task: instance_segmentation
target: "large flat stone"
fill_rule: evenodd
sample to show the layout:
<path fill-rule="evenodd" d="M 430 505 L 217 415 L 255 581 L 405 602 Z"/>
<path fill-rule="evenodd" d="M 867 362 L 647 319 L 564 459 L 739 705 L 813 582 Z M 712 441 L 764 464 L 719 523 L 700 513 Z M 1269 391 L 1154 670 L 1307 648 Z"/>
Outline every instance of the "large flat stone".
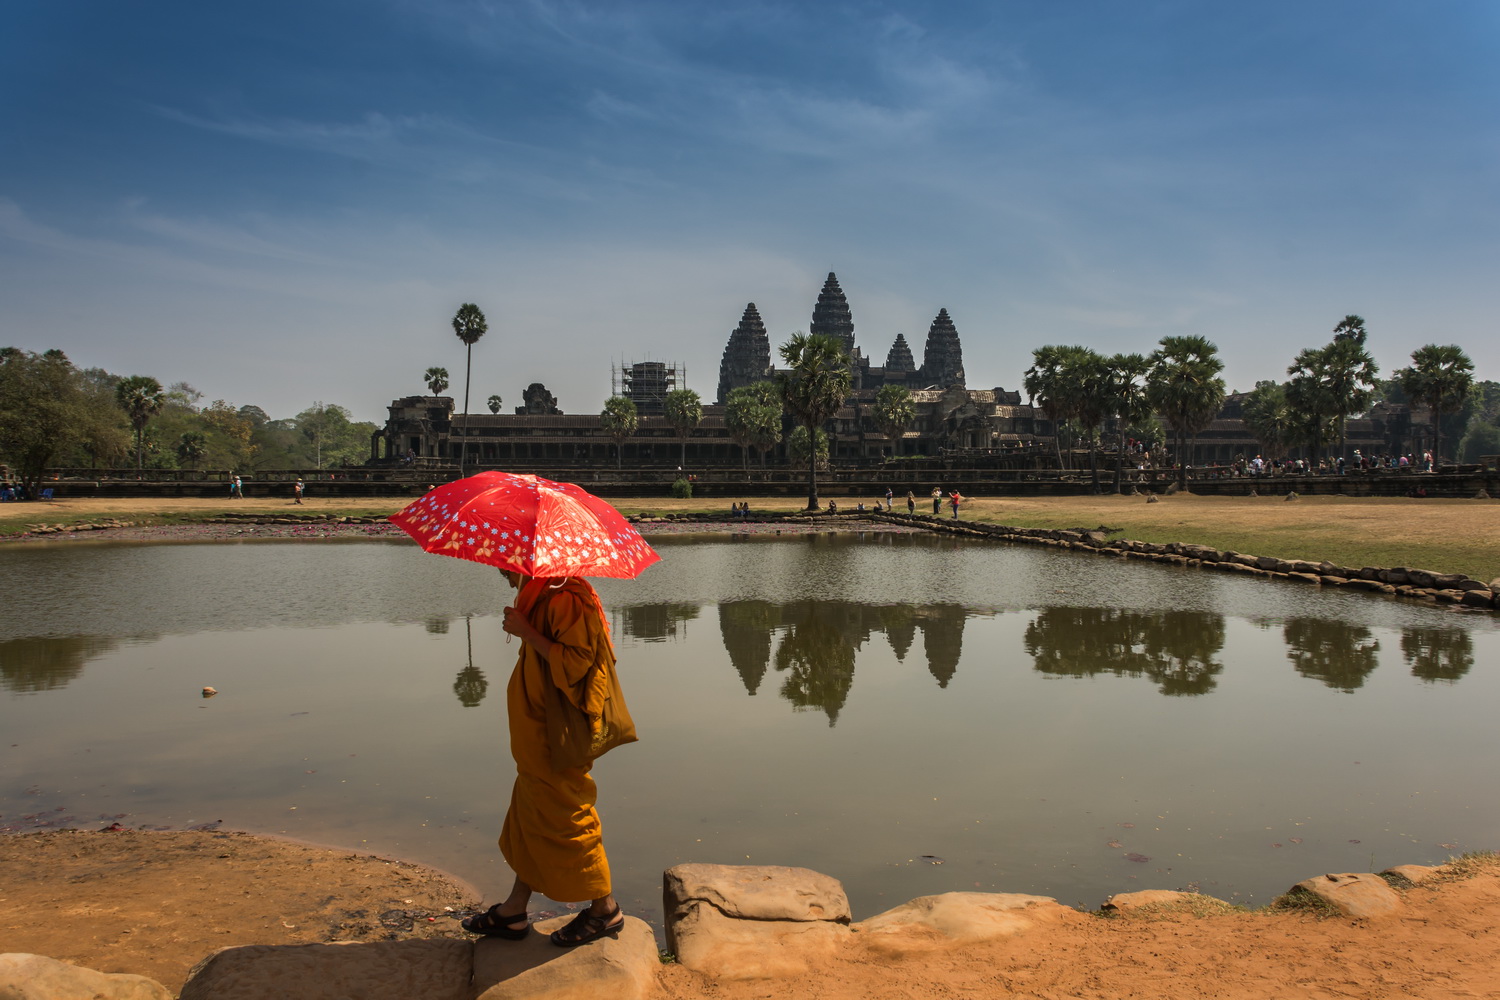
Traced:
<path fill-rule="evenodd" d="M 1114 913 L 1125 913 L 1147 907 L 1158 906 L 1169 906 L 1175 904 L 1200 901 L 1204 898 L 1198 894 L 1169 890 L 1142 890 L 1134 892 L 1116 894 L 1109 897 L 1102 906 L 1101 910 Z"/>
<path fill-rule="evenodd" d="M 849 903 L 842 886 L 836 879 L 808 869 L 778 866 L 736 866 L 689 863 L 675 866 L 664 873 L 664 901 L 668 913 L 684 902 L 696 900 L 708 903 L 729 917 L 757 920 L 817 921 L 830 920 L 848 922 L 851 918 Z"/>
<path fill-rule="evenodd" d="M 915 953 L 997 939 L 1025 933 L 1039 927 L 1090 918 L 1049 898 L 1025 894 L 952 892 L 933 896 L 920 897 L 854 925 L 855 938 L 875 950 L 896 955 Z"/>
<path fill-rule="evenodd" d="M 108 974 L 62 962 L 48 957 L 23 953 L 0 954 L 0 1000 L 172 1000 L 172 994 L 160 984 L 146 977 L 126 974 Z"/>
<path fill-rule="evenodd" d="M 1321 875 L 1298 883 L 1293 889 L 1310 893 L 1331 904 L 1346 916 L 1358 918 L 1371 918 L 1394 914 L 1402 908 L 1401 898 L 1384 879 L 1372 873 L 1342 873 Z"/>
<path fill-rule="evenodd" d="M 365 1000 L 472 1000 L 471 986 L 473 947 L 467 940 L 428 939 L 408 941 L 369 943 L 246 946 L 220 950 L 196 968 L 180 994 L 180 1000 Z"/>
<path fill-rule="evenodd" d="M 483 1000 L 643 1000 L 655 992 L 660 964 L 659 950 L 650 927 L 638 918 L 627 916 L 619 935 L 571 948 L 561 948 L 551 943 L 547 936 L 569 923 L 571 914 L 537 922 L 528 938 L 520 942 L 485 938 L 473 944 L 473 995 Z"/>

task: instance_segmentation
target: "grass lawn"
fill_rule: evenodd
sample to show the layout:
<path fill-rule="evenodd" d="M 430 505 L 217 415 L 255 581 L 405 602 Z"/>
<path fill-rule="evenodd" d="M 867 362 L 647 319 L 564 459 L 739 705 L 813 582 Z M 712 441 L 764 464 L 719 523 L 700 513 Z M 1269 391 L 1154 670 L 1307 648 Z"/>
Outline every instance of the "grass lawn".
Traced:
<path fill-rule="evenodd" d="M 977 498 L 964 503 L 963 518 L 1024 527 L 1083 528 L 1108 527 L 1118 536 L 1152 542 L 1189 542 L 1246 553 L 1360 566 L 1402 566 L 1465 574 L 1485 582 L 1500 576 L 1500 501 L 1388 498 L 1304 497 L 1290 502 L 1278 497 L 1204 497 L 1180 494 L 1148 504 L 1143 497 Z M 190 499 L 69 500 L 0 505 L 0 535 L 18 533 L 31 523 L 68 523 L 110 518 L 153 524 L 187 523 L 228 511 L 284 514 L 387 515 L 405 505 L 405 499 L 336 500 L 310 499 L 299 508 L 284 498 L 237 501 Z M 690 500 L 659 498 L 620 501 L 617 506 L 626 514 L 724 513 L 732 502 L 747 501 L 753 511 L 794 512 L 802 507 L 801 499 L 746 496 Z M 917 512 L 931 509 L 919 497 Z"/>

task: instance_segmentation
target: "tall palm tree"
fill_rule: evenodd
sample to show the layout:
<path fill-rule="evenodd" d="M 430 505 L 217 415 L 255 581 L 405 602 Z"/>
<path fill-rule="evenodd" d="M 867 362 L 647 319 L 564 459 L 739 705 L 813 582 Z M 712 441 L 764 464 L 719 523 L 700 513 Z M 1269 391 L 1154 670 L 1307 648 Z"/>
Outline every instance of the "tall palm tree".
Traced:
<path fill-rule="evenodd" d="M 1213 420 L 1224 402 L 1225 384 L 1219 374 L 1224 367 L 1215 345 L 1202 336 L 1168 336 L 1162 338 L 1157 349 L 1150 357 L 1147 394 L 1152 406 L 1167 417 L 1174 431 L 1179 489 L 1185 489 L 1187 461 L 1186 439 L 1190 435 L 1195 436 Z"/>
<path fill-rule="evenodd" d="M 1327 357 L 1328 392 L 1333 406 L 1333 416 L 1339 421 L 1340 437 L 1340 453 L 1347 457 L 1347 418 L 1366 409 L 1372 400 L 1379 368 L 1371 356 L 1363 347 L 1363 328 L 1358 335 L 1338 336 L 1324 349 Z M 1345 321 L 1360 318 L 1350 316 Z"/>
<path fill-rule="evenodd" d="M 1118 437 L 1114 492 L 1121 494 L 1127 431 L 1132 426 L 1150 419 L 1153 414 L 1146 390 L 1146 379 L 1150 366 L 1148 359 L 1139 353 L 1115 354 L 1107 360 L 1110 375 L 1108 393 L 1111 412 L 1116 421 Z"/>
<path fill-rule="evenodd" d="M 486 400 L 491 413 L 497 415 L 503 404 L 502 397 L 498 394 L 493 394 Z"/>
<path fill-rule="evenodd" d="M 135 375 L 123 379 L 116 385 L 116 402 L 125 411 L 135 433 L 136 443 L 137 472 L 143 469 L 143 439 L 144 431 L 150 419 L 161 411 L 165 403 L 165 393 L 159 381 L 152 377 Z"/>
<path fill-rule="evenodd" d="M 851 360 L 839 339 L 825 335 L 797 333 L 778 350 L 789 369 L 777 376 L 783 402 L 800 423 L 807 428 L 810 442 L 816 440 L 816 433 L 842 406 L 850 391 L 852 383 Z M 809 447 L 807 510 L 818 510 L 816 470 L 816 447 Z"/>
<path fill-rule="evenodd" d="M 440 395 L 449 385 L 449 374 L 446 368 L 440 367 L 430 367 L 424 372 L 423 379 L 434 396 Z"/>
<path fill-rule="evenodd" d="M 466 347 L 466 375 L 463 412 L 465 439 L 460 449 L 460 463 L 459 476 L 463 476 L 468 447 L 467 434 L 467 421 L 471 367 L 472 347 L 487 331 L 487 322 L 483 313 L 474 303 L 463 303 L 453 318 L 452 325 L 455 333 Z"/>
<path fill-rule="evenodd" d="M 1278 459 L 1282 457 L 1288 443 L 1293 439 L 1295 423 L 1293 410 L 1287 398 L 1285 388 L 1274 381 L 1259 381 L 1252 392 L 1245 397 L 1242 406 L 1242 416 L 1244 425 L 1255 437 L 1265 452 L 1267 459 Z"/>
<path fill-rule="evenodd" d="M 700 397 L 695 391 L 685 388 L 671 391 L 664 397 L 664 410 L 666 418 L 681 439 L 681 465 L 686 467 L 686 437 L 689 431 L 698 426 L 702 421 L 703 413 Z"/>
<path fill-rule="evenodd" d="M 1289 379 L 1284 388 L 1285 397 L 1293 412 L 1293 422 L 1299 430 L 1299 436 L 1306 438 L 1310 449 L 1309 458 L 1315 461 L 1321 456 L 1325 439 L 1324 432 L 1335 416 L 1336 406 L 1330 390 L 1329 357 L 1327 349 L 1309 348 L 1301 350 L 1287 370 Z"/>
<path fill-rule="evenodd" d="M 638 425 L 638 409 L 633 400 L 622 396 L 613 396 L 607 400 L 601 415 L 601 423 L 605 432 L 615 440 L 617 447 L 617 469 L 622 467 L 623 442 L 635 433 Z"/>
<path fill-rule="evenodd" d="M 1084 349 L 1069 360 L 1068 373 L 1076 399 L 1075 416 L 1084 431 L 1089 450 L 1092 491 L 1097 495 L 1100 491 L 1098 473 L 1099 430 L 1113 412 L 1113 374 L 1109 361 L 1092 350 Z"/>
<path fill-rule="evenodd" d="M 1433 455 L 1435 466 L 1440 459 L 1441 416 L 1445 413 L 1460 409 L 1473 384 L 1473 362 L 1458 345 L 1428 344 L 1412 352 L 1412 365 L 1396 372 L 1394 377 L 1400 387 L 1411 399 L 1424 403 L 1429 407 L 1434 435 Z"/>
<path fill-rule="evenodd" d="M 881 387 L 877 392 L 873 408 L 875 421 L 883 433 L 891 442 L 891 457 L 896 457 L 902 436 L 915 419 L 916 411 L 910 392 L 904 386 L 888 384 Z"/>
<path fill-rule="evenodd" d="M 1024 373 L 1023 387 L 1032 401 L 1054 425 L 1054 439 L 1060 468 L 1066 468 L 1061 449 L 1061 431 L 1064 424 L 1077 418 L 1081 402 L 1080 391 L 1076 378 L 1080 360 L 1089 350 L 1078 346 L 1047 345 L 1033 350 L 1034 365 Z"/>
<path fill-rule="evenodd" d="M 1364 319 L 1358 315 L 1348 314 L 1334 327 L 1334 341 L 1352 340 L 1362 347 L 1365 343 L 1367 336 Z"/>

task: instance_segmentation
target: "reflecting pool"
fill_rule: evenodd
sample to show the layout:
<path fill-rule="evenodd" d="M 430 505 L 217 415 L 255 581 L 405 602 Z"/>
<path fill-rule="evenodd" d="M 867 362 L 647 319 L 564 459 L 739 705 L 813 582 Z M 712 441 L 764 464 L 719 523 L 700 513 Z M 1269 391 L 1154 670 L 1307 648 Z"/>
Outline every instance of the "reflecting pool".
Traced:
<path fill-rule="evenodd" d="M 1430 862 L 1500 843 L 1500 805 L 1491 793 L 1500 634 L 1492 618 L 1357 594 L 983 542 L 911 534 L 653 538 L 664 560 L 637 581 L 599 581 L 619 649 L 621 677 L 643 740 L 599 761 L 600 808 L 619 894 L 636 914 L 658 918 L 661 869 L 683 861 L 804 865 L 841 879 L 860 918 L 920 894 L 972 889 L 1037 893 L 1093 908 L 1113 891 L 1190 887 L 1255 906 L 1311 874 Z M 216 824 L 412 858 L 459 874 L 492 897 L 510 882 L 495 845 L 513 773 L 505 742 L 504 685 L 516 653 L 498 624 L 511 593 L 491 569 L 421 553 L 409 542 L 358 541 L 145 545 L 90 543 L 0 549 L 8 593 L 0 618 L 0 830 Z"/>

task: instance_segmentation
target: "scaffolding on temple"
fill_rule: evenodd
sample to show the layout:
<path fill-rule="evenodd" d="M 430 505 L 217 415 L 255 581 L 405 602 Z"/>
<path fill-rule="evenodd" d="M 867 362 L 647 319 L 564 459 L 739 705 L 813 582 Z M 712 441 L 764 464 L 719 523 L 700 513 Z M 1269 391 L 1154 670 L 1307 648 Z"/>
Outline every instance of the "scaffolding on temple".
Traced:
<path fill-rule="evenodd" d="M 683 386 L 686 379 L 685 367 L 674 362 L 643 361 L 626 364 L 623 360 L 618 364 L 611 364 L 611 395 L 632 399 L 641 415 L 663 415 L 667 394 Z"/>

